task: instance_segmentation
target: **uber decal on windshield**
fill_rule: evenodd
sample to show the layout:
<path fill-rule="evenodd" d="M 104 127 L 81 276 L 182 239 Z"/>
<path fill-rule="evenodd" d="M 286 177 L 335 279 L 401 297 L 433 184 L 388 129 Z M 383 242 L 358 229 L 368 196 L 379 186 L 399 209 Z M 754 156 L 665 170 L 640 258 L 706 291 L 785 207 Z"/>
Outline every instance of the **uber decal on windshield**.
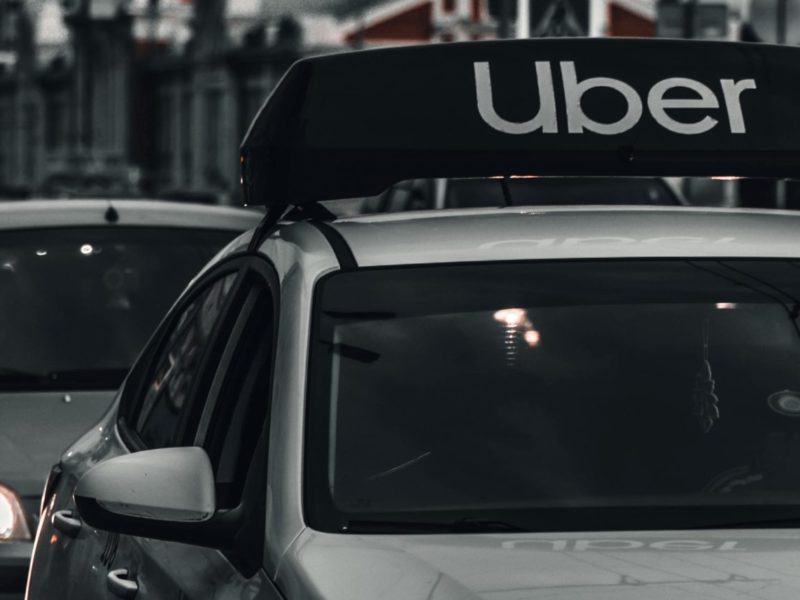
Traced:
<path fill-rule="evenodd" d="M 671 539 L 661 540 L 636 540 L 611 538 L 609 539 L 530 539 L 508 540 L 501 543 L 502 549 L 530 548 L 543 550 L 580 552 L 591 551 L 602 551 L 647 550 L 679 551 L 683 552 L 692 551 L 704 552 L 711 551 L 720 551 L 727 552 L 744 550 L 739 541 L 728 540 L 720 541 Z"/>
<path fill-rule="evenodd" d="M 603 135 L 616 135 L 626 132 L 638 124 L 644 111 L 642 98 L 635 88 L 622 80 L 609 77 L 592 77 L 579 81 L 574 61 L 559 61 L 568 132 L 580 134 L 588 131 Z M 670 77 L 658 81 L 647 92 L 646 103 L 649 113 L 660 126 L 672 132 L 685 135 L 703 134 L 718 125 L 719 121 L 706 113 L 699 118 L 682 120 L 669 114 L 667 110 L 688 109 L 718 109 L 720 105 L 719 97 L 710 87 L 696 80 L 684 77 Z M 544 133 L 559 133 L 556 105 L 556 93 L 550 61 L 535 61 L 535 68 L 539 99 L 539 109 L 533 117 L 525 121 L 511 121 L 500 116 L 495 108 L 489 62 L 473 62 L 478 111 L 483 120 L 494 129 L 507 134 L 520 135 L 540 131 Z M 718 81 L 727 119 L 727 126 L 732 134 L 746 133 L 746 125 L 740 101 L 741 94 L 747 90 L 757 90 L 755 79 L 722 79 Z M 624 115 L 616 121 L 604 123 L 595 120 L 586 114 L 582 105 L 583 95 L 596 88 L 605 88 L 617 92 L 625 106 Z M 676 97 L 674 90 L 680 90 L 682 97 Z"/>

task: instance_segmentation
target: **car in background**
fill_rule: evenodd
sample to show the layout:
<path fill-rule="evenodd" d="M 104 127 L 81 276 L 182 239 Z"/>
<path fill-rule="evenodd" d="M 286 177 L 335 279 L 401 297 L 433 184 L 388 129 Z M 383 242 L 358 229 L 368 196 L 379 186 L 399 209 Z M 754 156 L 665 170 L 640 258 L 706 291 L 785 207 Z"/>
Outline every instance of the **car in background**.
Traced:
<path fill-rule="evenodd" d="M 45 478 L 63 450 L 98 419 L 109 405 L 120 382 L 159 321 L 193 275 L 237 234 L 255 225 L 261 217 L 256 211 L 155 201 L 48 200 L 0 203 L 0 593 L 23 591 Z"/>

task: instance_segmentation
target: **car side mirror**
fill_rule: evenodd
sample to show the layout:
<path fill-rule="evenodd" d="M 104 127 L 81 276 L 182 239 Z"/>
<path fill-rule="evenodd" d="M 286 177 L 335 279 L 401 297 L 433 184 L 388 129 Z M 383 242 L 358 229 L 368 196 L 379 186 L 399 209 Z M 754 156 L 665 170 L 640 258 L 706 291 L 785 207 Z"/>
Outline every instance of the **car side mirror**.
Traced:
<path fill-rule="evenodd" d="M 199 447 L 183 447 L 142 451 L 110 459 L 93 467 L 79 480 L 74 495 L 77 508 L 82 518 L 92 527 L 117 532 L 178 541 L 193 537 L 192 532 L 214 517 L 216 509 L 214 472 L 206 452 Z"/>
<path fill-rule="evenodd" d="M 207 547 L 221 551 L 245 577 L 250 577 L 262 566 L 265 508 L 262 500 L 266 487 L 266 450 L 267 436 L 265 429 L 254 449 L 254 463 L 247 473 L 238 503 L 230 502 L 222 507 L 217 503 L 215 475 L 206 451 L 197 447 L 170 448 L 142 451 L 109 459 L 89 469 L 78 482 L 74 494 L 75 505 L 82 521 L 96 529 L 127 535 Z"/>

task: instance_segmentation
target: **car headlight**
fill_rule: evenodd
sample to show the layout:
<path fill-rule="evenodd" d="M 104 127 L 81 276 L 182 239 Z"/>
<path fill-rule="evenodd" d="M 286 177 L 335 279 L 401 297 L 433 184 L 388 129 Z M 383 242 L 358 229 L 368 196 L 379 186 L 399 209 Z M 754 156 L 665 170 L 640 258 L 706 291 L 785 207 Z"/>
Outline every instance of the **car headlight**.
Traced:
<path fill-rule="evenodd" d="M 0 543 L 8 541 L 30 540 L 31 536 L 25 516 L 23 508 L 17 495 L 7 487 L 0 485 Z"/>

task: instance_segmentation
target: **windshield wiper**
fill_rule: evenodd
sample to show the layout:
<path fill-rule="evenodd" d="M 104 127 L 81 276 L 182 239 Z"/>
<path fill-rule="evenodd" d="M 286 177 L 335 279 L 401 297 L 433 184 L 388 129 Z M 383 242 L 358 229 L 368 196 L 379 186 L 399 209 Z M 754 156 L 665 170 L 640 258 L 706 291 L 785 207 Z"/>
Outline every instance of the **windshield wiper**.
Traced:
<path fill-rule="evenodd" d="M 47 376 L 49 381 L 54 384 L 86 387 L 94 389 L 114 389 L 120 386 L 128 370 L 125 368 L 107 368 L 105 369 L 76 369 L 56 371 L 51 371 Z"/>
<path fill-rule="evenodd" d="M 25 381 L 40 381 L 49 379 L 48 374 L 44 373 L 27 371 L 10 367 L 0 367 L 0 381 L 12 380 L 16 381 L 20 380 Z"/>
<path fill-rule="evenodd" d="M 498 520 L 467 518 L 463 518 L 450 521 L 414 521 L 392 520 L 350 520 L 340 531 L 347 533 L 486 533 L 521 532 L 528 530 L 515 524 Z"/>
<path fill-rule="evenodd" d="M 369 364 L 379 359 L 381 355 L 379 353 L 363 348 L 343 343 L 334 343 L 330 341 L 320 340 L 320 343 L 329 346 L 333 353 L 340 355 L 341 357 L 350 359 Z"/>
<path fill-rule="evenodd" d="M 326 310 L 328 311 L 323 311 L 325 315 L 340 320 L 381 320 L 394 319 L 398 315 L 394 312 L 382 311 L 336 311 Z"/>
<path fill-rule="evenodd" d="M 43 372 L 37 372 L 27 371 L 10 367 L 0 367 L 0 385 L 11 386 L 15 389 L 42 388 L 50 389 L 54 388 L 58 389 L 66 385 L 84 387 L 95 389 L 114 389 L 120 385 L 128 369 L 123 368 L 95 369 L 79 369 Z"/>

